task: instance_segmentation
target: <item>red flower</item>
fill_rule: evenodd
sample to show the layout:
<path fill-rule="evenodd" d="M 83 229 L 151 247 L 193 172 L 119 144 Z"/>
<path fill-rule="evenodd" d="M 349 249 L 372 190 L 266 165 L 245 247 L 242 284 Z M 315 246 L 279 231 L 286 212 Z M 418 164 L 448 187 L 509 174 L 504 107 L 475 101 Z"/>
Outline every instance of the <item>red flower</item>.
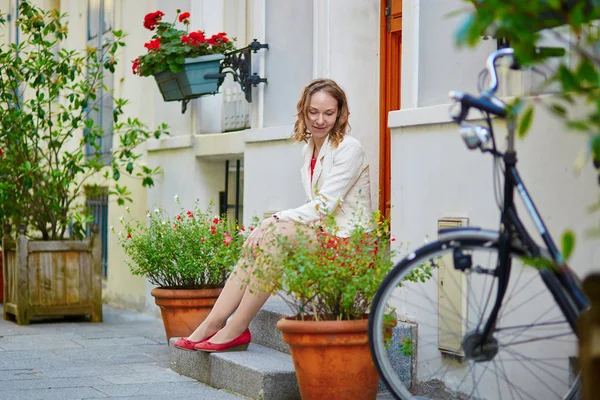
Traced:
<path fill-rule="evenodd" d="M 211 234 L 215 235 L 216 233 L 216 227 L 213 225 L 211 225 Z"/>
<path fill-rule="evenodd" d="M 3 155 L 3 152 L 0 148 L 0 157 L 4 156 Z"/>
<path fill-rule="evenodd" d="M 183 35 L 181 38 L 181 42 L 185 44 L 188 44 L 193 46 L 197 46 L 201 44 L 206 43 L 206 39 L 203 31 L 199 30 L 199 31 L 192 32 L 188 35 Z"/>
<path fill-rule="evenodd" d="M 160 42 L 161 38 L 156 38 L 158 39 L 151 40 L 143 45 L 150 51 L 153 50 L 159 50 L 160 48 Z"/>
<path fill-rule="evenodd" d="M 219 222 L 219 218 L 217 217 L 215 217 L 212 222 L 214 223 L 212 224 L 218 224 Z"/>
<path fill-rule="evenodd" d="M 132 67 L 132 70 L 133 74 L 139 74 L 140 70 L 140 60 L 141 59 L 137 58 L 131 62 L 133 63 Z"/>
<path fill-rule="evenodd" d="M 244 226 L 241 226 L 240 229 L 242 232 L 245 232 L 245 230 Z"/>
<path fill-rule="evenodd" d="M 148 13 L 144 18 L 144 27 L 150 30 L 154 30 L 163 16 L 166 15 L 161 11 L 157 11 L 153 13 Z"/>
<path fill-rule="evenodd" d="M 178 221 L 181 220 L 181 215 L 177 215 L 177 219 Z"/>
<path fill-rule="evenodd" d="M 204 243 L 205 242 L 205 238 L 201 238 L 201 242 Z"/>
<path fill-rule="evenodd" d="M 177 229 L 177 225 L 175 224 L 174 223 L 173 227 L 176 231 Z"/>
<path fill-rule="evenodd" d="M 227 232 L 226 232 L 224 233 L 225 237 L 225 238 L 223 242 L 228 248 L 229 244 L 233 239 Z"/>
<path fill-rule="evenodd" d="M 229 40 L 226 36 L 226 32 L 221 32 L 219 33 L 211 36 L 206 42 L 213 46 L 216 45 L 229 42 Z"/>
<path fill-rule="evenodd" d="M 191 211 L 187 211 L 187 213 L 186 213 L 189 218 L 193 218 L 194 216 L 194 215 Z"/>
<path fill-rule="evenodd" d="M 131 239 L 132 237 L 130 233 L 127 234 L 127 239 Z"/>
<path fill-rule="evenodd" d="M 179 15 L 179 22 L 182 22 L 190 17 L 190 13 L 189 12 L 185 12 Z"/>

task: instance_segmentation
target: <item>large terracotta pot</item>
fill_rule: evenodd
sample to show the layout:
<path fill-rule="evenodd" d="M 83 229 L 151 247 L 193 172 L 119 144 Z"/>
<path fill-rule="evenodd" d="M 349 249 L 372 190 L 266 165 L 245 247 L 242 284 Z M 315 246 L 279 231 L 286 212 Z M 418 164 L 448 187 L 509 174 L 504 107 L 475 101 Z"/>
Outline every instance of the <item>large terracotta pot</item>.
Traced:
<path fill-rule="evenodd" d="M 210 312 L 218 297 L 222 290 L 221 288 L 215 289 L 173 289 L 155 288 L 150 292 L 155 298 L 155 302 L 160 308 L 168 342 L 171 337 L 188 337 L 206 317 Z"/>
<path fill-rule="evenodd" d="M 277 327 L 282 333 L 283 340 L 289 345 L 298 381 L 301 396 L 303 400 L 322 399 L 375 400 L 377 394 L 379 378 L 370 353 L 368 342 L 368 320 L 346 321 L 298 321 L 292 317 L 282 319 L 277 323 Z"/>

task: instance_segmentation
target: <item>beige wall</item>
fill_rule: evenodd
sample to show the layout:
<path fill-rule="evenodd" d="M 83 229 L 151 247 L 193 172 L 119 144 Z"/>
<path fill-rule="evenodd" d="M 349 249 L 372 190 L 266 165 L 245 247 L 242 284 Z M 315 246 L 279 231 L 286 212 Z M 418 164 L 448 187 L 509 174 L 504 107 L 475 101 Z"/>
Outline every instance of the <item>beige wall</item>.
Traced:
<path fill-rule="evenodd" d="M 151 127 L 162 122 L 169 123 L 172 138 L 150 141 L 145 161 L 151 166 L 161 166 L 164 172 L 157 178 L 155 187 L 146 192 L 137 180 L 124 178 L 120 183 L 127 185 L 133 194 L 132 214 L 142 220 L 146 209 L 159 205 L 174 210 L 173 195 L 178 194 L 184 204 L 190 205 L 198 197 L 204 206 L 211 200 L 216 202 L 224 184 L 225 160 L 244 159 L 244 223 L 249 223 L 253 215 L 262 216 L 264 212 L 300 206 L 305 200 L 299 175 L 301 145 L 294 145 L 289 138 L 296 113 L 295 106 L 303 86 L 314 77 L 329 77 L 338 81 L 348 94 L 351 111 L 352 134 L 363 142 L 372 165 L 372 189 L 374 205 L 377 198 L 378 137 L 379 1 L 308 0 L 294 3 L 293 10 L 268 0 L 231 1 L 227 0 L 193 0 L 173 2 L 155 0 L 135 1 L 115 0 L 115 27 L 128 33 L 127 46 L 121 50 L 121 63 L 115 75 L 115 94 L 132 101 L 126 108 L 127 116 L 136 117 Z M 256 38 L 271 47 L 253 56 L 253 71 L 269 79 L 269 84 L 254 88 L 251 109 L 252 128 L 241 132 L 222 135 L 225 140 L 216 144 L 205 134 L 218 132 L 222 103 L 221 95 L 209 96 L 190 102 L 187 113 L 181 114 L 180 102 L 164 103 L 153 79 L 134 76 L 131 72 L 131 61 L 144 52 L 143 44 L 152 34 L 142 27 L 143 15 L 161 8 L 171 19 L 176 7 L 192 13 L 192 29 L 206 29 L 208 33 L 224 30 L 233 32 L 242 40 L 237 43 L 240 48 Z M 147 295 L 151 287 L 143 278 L 131 276 L 115 236 L 109 234 L 109 262 L 104 297 L 107 303 L 155 312 L 152 298 Z M 72 47 L 85 46 L 87 16 L 86 2 L 63 0 L 60 8 L 69 13 Z M 119 217 L 126 212 L 112 201 L 109 207 L 109 224 L 120 230 Z"/>
<path fill-rule="evenodd" d="M 457 51 L 454 47 L 454 34 L 461 18 L 450 21 L 443 15 L 464 5 L 458 0 L 404 2 L 403 66 L 402 96 L 403 110 L 389 113 L 389 124 L 392 130 L 392 231 L 399 243 L 410 243 L 410 250 L 421 246 L 426 235 L 431 240 L 437 239 L 437 220 L 443 217 L 468 217 L 470 225 L 498 230 L 499 226 L 499 211 L 494 198 L 492 158 L 477 151 L 469 152 L 458 134 L 458 128 L 449 117 L 450 103 L 446 95 L 450 89 L 477 93 L 477 74 L 484 66 L 485 57 L 495 49 L 495 42 L 488 41 L 473 49 Z M 595 173 L 589 164 L 580 172 L 576 171 L 575 161 L 588 145 L 586 137 L 565 130 L 563 123 L 538 105 L 531 129 L 526 138 L 517 141 L 519 171 L 551 233 L 558 242 L 564 230 L 571 229 L 577 236 L 577 244 L 570 263 L 578 275 L 583 276 L 600 267 L 600 247 L 597 240 L 586 237 L 586 230 L 597 224 L 598 214 L 591 216 L 586 207 L 595 202 L 600 194 Z M 526 72 L 514 72 L 507 81 L 505 73 L 501 75 L 501 94 L 525 95 L 537 79 Z M 437 326 L 437 321 L 424 315 L 419 316 L 417 310 L 403 303 L 399 308 L 416 317 L 425 326 Z M 505 145 L 506 128 L 500 121 L 496 126 L 496 138 L 501 147 Z M 535 226 L 529 221 L 521 202 L 516 202 L 530 232 L 535 232 Z M 426 348 L 420 355 L 434 360 L 440 355 L 437 349 Z M 534 313 L 541 305 L 531 301 L 525 312 Z M 550 101 L 546 95 L 541 101 Z"/>

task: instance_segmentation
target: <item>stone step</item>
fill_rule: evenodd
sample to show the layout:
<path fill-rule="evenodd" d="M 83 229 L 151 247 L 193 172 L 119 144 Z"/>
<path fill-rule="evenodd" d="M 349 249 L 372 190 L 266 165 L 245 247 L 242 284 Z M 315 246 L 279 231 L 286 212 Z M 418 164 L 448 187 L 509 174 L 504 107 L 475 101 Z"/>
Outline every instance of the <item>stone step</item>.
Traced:
<path fill-rule="evenodd" d="M 289 346 L 283 342 L 281 333 L 276 327 L 277 322 L 282 318 L 293 314 L 289 306 L 279 296 L 271 296 L 254 318 L 249 326 L 252 336 L 252 342 L 290 355 Z"/>
<path fill-rule="evenodd" d="M 178 349 L 172 345 L 177 338 L 171 338 L 170 343 L 170 363 L 171 369 L 180 374 L 197 380 L 219 389 L 225 389 L 253 399 L 270 400 L 296 400 L 300 398 L 293 362 L 290 355 L 253 343 L 249 344 L 248 351 L 216 353 L 206 353 L 198 351 L 189 351 Z"/>

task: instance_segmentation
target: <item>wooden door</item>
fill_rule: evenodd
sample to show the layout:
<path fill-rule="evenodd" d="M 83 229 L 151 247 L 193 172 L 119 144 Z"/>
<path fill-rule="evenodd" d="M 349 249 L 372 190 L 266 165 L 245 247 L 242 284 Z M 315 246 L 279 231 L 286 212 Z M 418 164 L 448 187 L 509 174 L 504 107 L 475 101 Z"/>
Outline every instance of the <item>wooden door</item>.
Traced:
<path fill-rule="evenodd" d="M 402 0 L 381 0 L 381 18 L 380 27 L 381 35 L 380 52 L 381 56 L 380 65 L 380 147 L 379 183 L 380 191 L 379 209 L 387 218 L 390 214 L 391 184 L 391 138 L 388 126 L 388 115 L 390 111 L 400 109 L 401 62 L 402 38 Z"/>

